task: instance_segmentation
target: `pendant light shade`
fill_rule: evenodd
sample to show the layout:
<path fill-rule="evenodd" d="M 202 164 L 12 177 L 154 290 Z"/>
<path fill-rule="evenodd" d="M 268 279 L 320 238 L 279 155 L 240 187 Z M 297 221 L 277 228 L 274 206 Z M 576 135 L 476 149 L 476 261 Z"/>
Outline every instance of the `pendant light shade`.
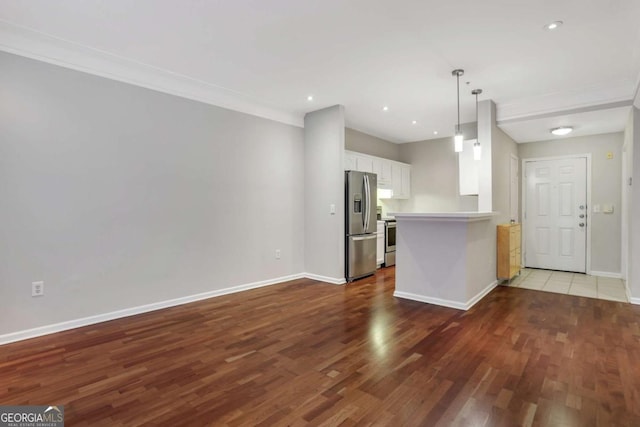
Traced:
<path fill-rule="evenodd" d="M 460 125 L 460 109 L 459 80 L 460 76 L 464 75 L 464 70 L 460 69 L 456 69 L 452 71 L 452 75 L 456 76 L 457 82 L 457 124 L 455 129 L 454 144 L 454 148 L 455 152 L 463 152 L 463 143 L 464 137 L 461 130 Z"/>
<path fill-rule="evenodd" d="M 481 160 L 482 151 L 481 146 L 479 140 L 479 136 L 478 132 L 479 128 L 478 121 L 478 95 L 482 93 L 482 89 L 474 89 L 471 93 L 475 95 L 476 101 L 476 121 L 477 131 L 476 140 L 473 146 L 473 153 L 475 161 Z"/>
<path fill-rule="evenodd" d="M 463 150 L 463 139 L 464 137 L 462 133 L 458 132 L 457 132 L 454 137 L 454 148 L 455 152 L 462 152 Z"/>

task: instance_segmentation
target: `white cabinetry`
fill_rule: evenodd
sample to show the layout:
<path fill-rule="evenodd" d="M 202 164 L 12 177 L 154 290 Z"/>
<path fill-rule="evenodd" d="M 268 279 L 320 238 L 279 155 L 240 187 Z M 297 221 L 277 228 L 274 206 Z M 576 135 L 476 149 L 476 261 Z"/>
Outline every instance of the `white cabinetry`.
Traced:
<path fill-rule="evenodd" d="M 356 156 L 348 152 L 345 152 L 344 161 L 344 170 L 357 170 Z"/>
<path fill-rule="evenodd" d="M 392 190 L 392 199 L 406 199 L 410 197 L 411 165 L 382 158 L 354 152 L 345 151 L 345 170 L 356 170 L 364 172 L 372 172 L 377 174 L 377 184 L 379 189 L 385 189 Z"/>
<path fill-rule="evenodd" d="M 392 182 L 393 198 L 400 199 L 405 199 L 409 198 L 410 194 L 410 165 L 406 165 L 401 163 L 394 163 L 392 166 Z"/>
<path fill-rule="evenodd" d="M 384 263 L 385 247 L 385 221 L 377 221 L 377 239 L 376 262 L 379 267 Z"/>
<path fill-rule="evenodd" d="M 392 162 L 388 160 L 380 158 L 375 158 L 373 161 L 373 172 L 377 174 L 378 180 L 378 187 L 386 189 L 392 189 Z"/>
<path fill-rule="evenodd" d="M 369 172 L 374 173 L 373 159 L 372 159 L 368 157 L 360 156 L 356 156 L 356 170 L 364 172 Z"/>

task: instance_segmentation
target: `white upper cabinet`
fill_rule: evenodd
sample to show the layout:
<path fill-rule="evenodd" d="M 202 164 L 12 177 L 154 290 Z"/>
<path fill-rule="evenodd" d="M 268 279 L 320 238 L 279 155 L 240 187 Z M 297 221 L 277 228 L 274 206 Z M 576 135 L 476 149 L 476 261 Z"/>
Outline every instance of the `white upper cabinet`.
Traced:
<path fill-rule="evenodd" d="M 378 180 L 378 187 L 386 189 L 392 189 L 392 162 L 388 160 L 380 158 L 373 158 L 373 172 L 377 174 Z"/>
<path fill-rule="evenodd" d="M 374 173 L 373 159 L 368 157 L 356 155 L 356 170 L 364 172 L 367 172 Z"/>
<path fill-rule="evenodd" d="M 349 152 L 345 152 L 344 161 L 344 170 L 357 170 L 356 156 L 353 154 Z"/>
<path fill-rule="evenodd" d="M 345 170 L 355 170 L 365 172 L 374 172 L 377 176 L 377 184 L 379 189 L 391 190 L 391 198 L 396 199 L 408 199 L 410 196 L 410 176 L 411 165 L 391 160 L 349 151 L 345 151 Z"/>
<path fill-rule="evenodd" d="M 408 199 L 410 196 L 410 165 L 399 163 L 392 163 L 392 182 L 393 198 L 398 199 Z"/>

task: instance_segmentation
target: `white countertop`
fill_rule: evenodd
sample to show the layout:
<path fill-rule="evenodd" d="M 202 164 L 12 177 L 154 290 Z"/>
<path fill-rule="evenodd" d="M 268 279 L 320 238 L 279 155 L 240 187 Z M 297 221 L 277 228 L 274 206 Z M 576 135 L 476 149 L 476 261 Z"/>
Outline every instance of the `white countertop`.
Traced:
<path fill-rule="evenodd" d="M 398 212 L 388 214 L 395 217 L 398 220 L 411 220 L 434 221 L 440 221 L 445 222 L 449 221 L 460 222 L 471 222 L 487 220 L 500 213 L 498 212 L 416 212 Z"/>

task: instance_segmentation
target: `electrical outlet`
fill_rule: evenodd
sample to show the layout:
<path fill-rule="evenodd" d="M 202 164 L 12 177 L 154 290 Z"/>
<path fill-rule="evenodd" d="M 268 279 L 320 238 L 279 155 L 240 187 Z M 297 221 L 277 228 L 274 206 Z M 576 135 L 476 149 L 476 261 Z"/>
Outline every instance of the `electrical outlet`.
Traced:
<path fill-rule="evenodd" d="M 275 257 L 276 259 L 280 259 L 281 257 L 281 251 L 280 249 L 276 249 L 275 252 Z"/>
<path fill-rule="evenodd" d="M 36 282 L 32 282 L 32 297 L 41 296 L 45 295 L 44 294 L 44 282 L 42 281 L 38 281 Z"/>

